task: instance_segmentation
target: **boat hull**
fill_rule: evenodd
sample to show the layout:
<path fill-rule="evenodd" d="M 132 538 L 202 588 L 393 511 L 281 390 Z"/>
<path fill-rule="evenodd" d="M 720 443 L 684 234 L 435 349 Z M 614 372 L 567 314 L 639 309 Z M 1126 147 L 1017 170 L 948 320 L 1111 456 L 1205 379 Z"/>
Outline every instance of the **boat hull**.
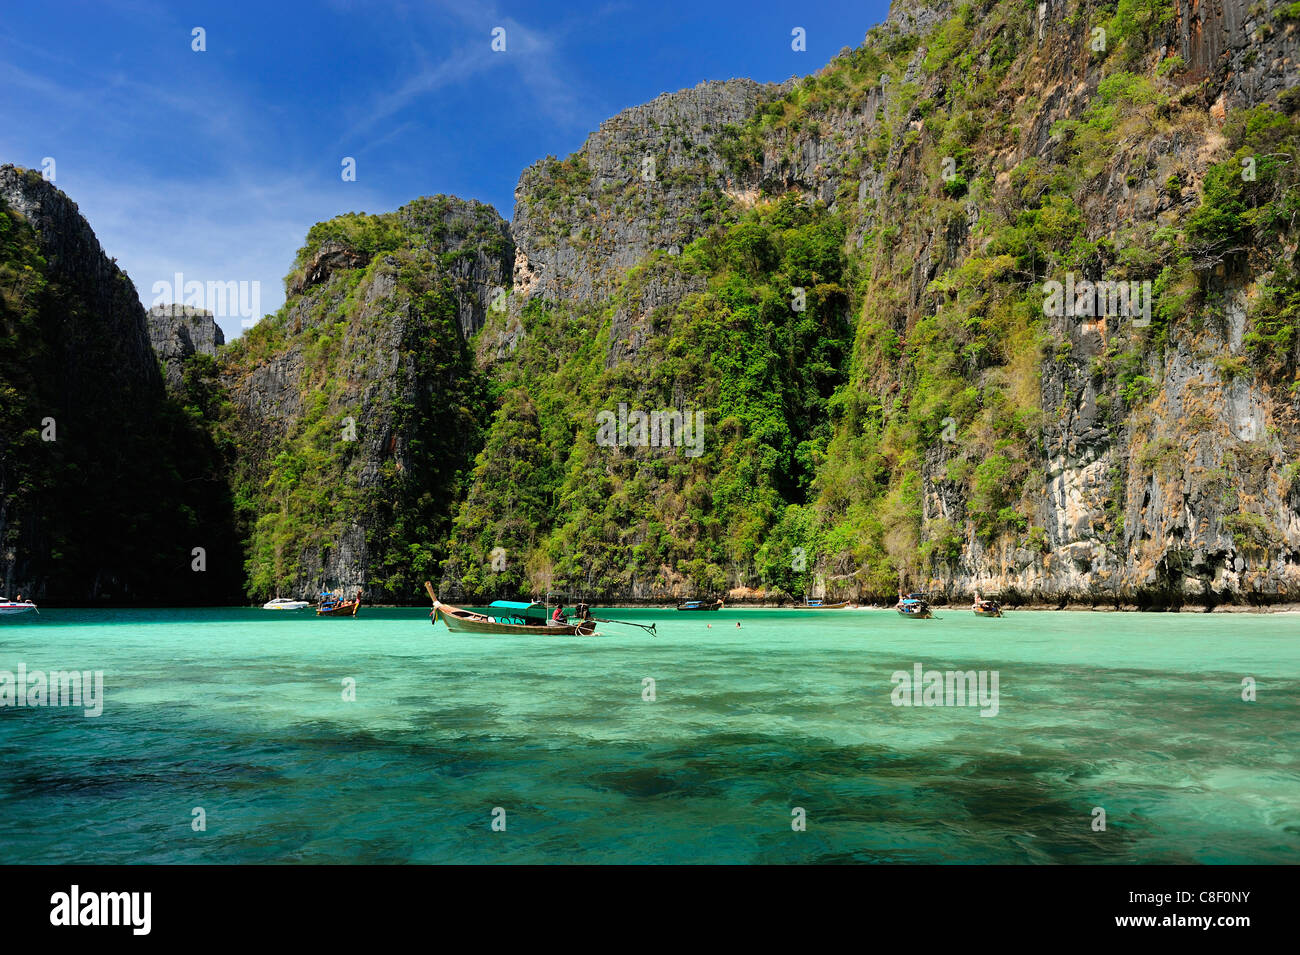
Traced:
<path fill-rule="evenodd" d="M 973 611 L 976 616 L 985 617 L 1002 617 L 1002 612 L 1000 609 L 994 608 L 989 609 L 983 608 L 973 608 Z"/>
<path fill-rule="evenodd" d="M 928 619 L 932 617 L 932 610 L 927 601 L 914 596 L 909 596 L 898 603 L 894 608 L 900 616 L 917 619 Z"/>
<path fill-rule="evenodd" d="M 717 611 L 721 609 L 724 604 L 720 599 L 712 603 L 695 605 L 679 604 L 675 610 L 682 612 L 706 612 Z"/>
<path fill-rule="evenodd" d="M 828 610 L 843 609 L 849 607 L 849 600 L 830 604 L 806 605 L 801 605 L 796 609 L 805 610 Z"/>
<path fill-rule="evenodd" d="M 326 608 L 318 608 L 316 612 L 318 616 L 339 617 L 355 617 L 361 601 L 358 599 L 353 601 L 343 603 Z"/>
<path fill-rule="evenodd" d="M 15 603 L 4 603 L 0 605 L 0 616 L 12 616 L 36 610 L 35 604 L 27 603 L 19 604 Z"/>
<path fill-rule="evenodd" d="M 441 620 L 449 631 L 457 633 L 553 636 L 590 636 L 595 634 L 595 622 L 576 624 L 551 624 L 541 625 L 500 623 L 490 616 L 456 607 L 436 601 L 431 616 L 434 627 Z"/>

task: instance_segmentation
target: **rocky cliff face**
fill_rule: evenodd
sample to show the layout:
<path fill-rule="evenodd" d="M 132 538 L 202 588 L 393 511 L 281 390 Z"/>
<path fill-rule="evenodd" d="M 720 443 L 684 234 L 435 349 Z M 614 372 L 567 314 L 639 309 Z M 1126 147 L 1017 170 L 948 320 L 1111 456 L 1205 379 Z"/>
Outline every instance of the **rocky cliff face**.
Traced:
<path fill-rule="evenodd" d="M 249 592 L 259 600 L 277 593 L 313 596 L 325 586 L 365 592 L 369 600 L 419 601 L 422 580 L 436 573 L 452 507 L 487 416 L 485 382 L 471 360 L 465 338 L 482 325 L 495 297 L 504 305 L 514 251 L 505 222 L 483 204 L 441 197 L 418 200 L 384 216 L 348 215 L 314 227 L 287 282 L 290 295 L 284 307 L 221 352 L 217 381 L 230 402 L 219 430 L 236 447 L 236 483 L 248 545 Z"/>
<path fill-rule="evenodd" d="M 733 200 L 731 180 L 717 146 L 723 129 L 749 117 L 767 87 L 744 79 L 702 84 L 692 89 L 663 94 L 649 103 L 628 109 L 602 124 L 577 153 L 561 161 L 549 156 L 525 170 L 515 188 L 516 208 L 511 230 L 516 247 L 510 307 L 479 341 L 479 354 L 488 361 L 513 351 L 527 327 L 520 319 L 524 306 L 534 300 L 576 309 L 604 301 L 619 287 L 626 272 L 656 250 L 676 254 L 721 217 Z M 689 287 L 671 282 L 662 289 L 656 281 L 644 290 L 643 315 L 658 302 L 679 299 Z M 635 354 L 626 338 L 638 314 L 620 315 L 624 358 Z"/>
<path fill-rule="evenodd" d="M 67 305 L 78 313 L 63 315 L 61 343 L 55 362 L 66 369 L 69 379 L 84 384 L 107 378 L 119 382 L 130 395 L 156 396 L 159 378 L 153 363 L 141 305 L 131 282 L 106 255 L 73 201 L 34 171 L 0 165 L 0 199 L 35 232 L 48 279 L 78 298 Z M 73 323 L 74 316 L 90 319 L 85 324 Z"/>
<path fill-rule="evenodd" d="M 1298 24 L 1284 4 L 1130 0 L 1123 3 L 895 3 L 888 21 L 813 77 L 777 88 L 732 82 L 675 93 L 611 119 L 574 157 L 535 164 L 520 179 L 514 234 L 519 247 L 511 312 L 480 336 L 479 357 L 525 388 L 531 414 L 540 388 L 510 377 L 510 368 L 540 367 L 521 345 L 534 329 L 581 328 L 597 335 L 607 382 L 567 414 L 589 422 L 629 382 L 668 377 L 668 394 L 706 396 L 670 370 L 685 317 L 707 303 L 718 278 L 675 259 L 693 243 L 786 196 L 822 205 L 844 224 L 856 344 L 839 369 L 844 380 L 824 412 L 834 433 L 822 449 L 809 497 L 783 492 L 810 526 L 792 538 L 771 510 L 759 541 L 718 554 L 712 573 L 691 573 L 679 557 L 646 575 L 608 533 L 590 549 L 607 553 L 595 574 L 623 595 L 646 597 L 708 586 L 758 594 L 783 585 L 859 598 L 885 598 L 900 584 L 963 597 L 975 589 L 1021 600 L 1156 605 L 1295 599 L 1298 568 L 1293 458 L 1298 437 L 1292 388 L 1295 240 L 1293 203 Z M 1084 282 L 1146 282 L 1155 317 L 1047 314 L 1044 288 L 1070 275 Z M 471 569 L 486 559 L 487 537 L 458 561 L 451 578 L 492 586 Z M 534 458 L 534 469 L 592 474 L 578 453 Z M 611 493 L 637 479 L 616 456 L 601 469 Z M 558 554 L 511 539 L 532 554 L 533 570 L 557 576 Z M 807 559 L 805 574 L 774 572 L 773 548 Z M 745 511 L 720 512 L 716 496 L 705 508 L 734 526 Z M 644 553 L 657 531 L 644 521 L 634 545 Z M 583 423 L 559 440 L 581 445 Z"/>
<path fill-rule="evenodd" d="M 525 301 L 533 297 L 580 303 L 607 296 L 627 270 L 656 250 L 682 249 L 717 218 L 716 207 L 725 203 L 729 179 L 716 139 L 726 125 L 744 121 L 751 115 L 766 87 L 748 80 L 732 80 L 664 94 L 649 103 L 628 109 L 602 124 L 578 152 L 564 160 L 544 159 L 523 172 L 516 190 L 516 213 L 511 228 L 517 247 L 514 290 Z"/>
<path fill-rule="evenodd" d="M 166 399 L 147 331 L 145 313 L 130 279 L 107 257 L 74 202 L 35 172 L 5 165 L 0 168 L 0 552 L 0 581 L 6 594 L 17 592 L 51 603 L 82 603 L 100 600 L 152 602 L 206 602 L 228 593 L 229 572 L 192 569 L 197 547 L 216 564 L 233 549 L 217 493 L 193 470 L 205 464 L 206 435 Z"/>
<path fill-rule="evenodd" d="M 1058 256 L 1040 275 L 1059 279 L 1073 267 L 1082 279 L 1154 279 L 1157 312 L 1165 311 L 1165 326 L 1151 333 L 1122 318 L 1049 316 L 1040 327 L 1045 352 L 1037 366 L 1042 438 L 1027 433 L 1019 507 L 1029 534 L 972 535 L 970 488 L 953 487 L 954 462 L 966 460 L 956 444 L 933 443 L 923 465 L 923 526 L 917 546 L 934 542 L 933 527 L 958 528 L 961 544 L 918 581 L 956 596 L 978 589 L 1036 601 L 1163 605 L 1231 600 L 1294 600 L 1298 569 L 1288 464 L 1295 444 L 1294 401 L 1276 366 L 1248 367 L 1243 336 L 1251 325 L 1250 304 L 1294 258 L 1294 235 L 1273 251 L 1259 234 L 1230 251 L 1192 241 L 1155 251 L 1157 227 L 1176 228 L 1195 208 L 1216 163 L 1223 163 L 1242 142 L 1224 142 L 1227 112 L 1274 102 L 1295 82 L 1295 27 L 1274 28 L 1273 6 L 1227 3 L 1148 6 L 1120 32 L 1105 6 L 1039 5 L 1037 26 L 1022 57 L 1035 83 L 1021 99 L 1035 104 L 1018 130 L 979 145 L 1001 153 L 995 161 L 968 163 L 993 181 L 987 197 L 970 196 L 953 220 L 915 236 L 916 266 L 909 271 L 905 329 L 944 304 L 929 297 L 946 272 L 960 270 L 1001 204 L 1017 203 L 1015 172 L 1036 163 L 1085 173 L 1069 192 L 1080 213 L 1070 239 L 1095 244 L 1093 257 Z M 1164 75 L 1126 104 L 1134 113 L 1151 112 L 1144 123 L 1099 116 L 1098 104 L 1118 100 L 1102 83 Z M 869 177 L 858 186 L 873 211 L 863 222 L 865 235 L 883 218 L 899 217 L 910 203 L 889 200 Z M 1102 153 L 1080 164 L 1069 155 L 1082 145 L 1070 123 L 1081 119 L 1105 128 L 1087 144 Z M 915 195 L 928 185 L 891 156 L 882 169 Z M 973 30 L 975 49 L 989 50 L 1013 24 L 996 22 Z M 1111 25 L 1111 55 L 1091 48 L 1095 25 Z M 916 99 L 945 96 L 944 81 L 929 80 L 915 92 Z M 851 118 L 831 116 L 833 130 L 853 125 Z M 928 123 L 912 121 L 923 149 Z M 922 45 L 907 69 L 924 62 Z M 830 189 L 814 177 L 806 186 Z"/>
<path fill-rule="evenodd" d="M 0 528 L 10 580 L 29 588 L 47 572 L 23 569 L 24 554 L 75 552 L 76 580 L 147 562 L 140 554 L 92 555 L 64 545 L 100 512 L 149 528 L 157 518 L 126 491 L 147 477 L 115 463 L 112 497 L 88 477 L 105 461 L 150 460 L 144 448 L 122 455 L 155 407 L 172 416 L 177 447 L 204 420 L 215 443 L 188 456 L 229 477 L 248 595 L 312 595 L 324 585 L 396 602 L 418 601 L 421 580 L 438 578 L 445 595 L 473 599 L 556 590 L 608 601 L 722 592 L 768 599 L 807 595 L 889 600 L 900 585 L 964 600 L 974 589 L 1015 601 L 1146 606 L 1293 601 L 1300 582 L 1300 261 L 1300 99 L 1295 5 L 1227 0 L 1078 0 L 951 2 L 896 2 L 887 20 L 812 76 L 775 86 L 734 79 L 666 95 L 607 120 L 572 157 L 542 159 L 521 174 L 512 226 L 481 204 L 435 196 L 382 216 L 348 215 L 314 227 L 292 268 L 285 308 L 213 356 L 192 332 L 159 322 L 156 347 L 185 366 L 165 404 L 135 292 L 104 257 L 67 197 L 25 174 L 3 173 L 5 368 L 12 368 L 0 414 Z M 47 406 L 85 439 L 60 466 L 66 493 L 99 511 L 41 503 L 37 421 Z M 153 498 L 184 500 L 175 463 L 151 461 Z M 84 410 L 115 408 L 125 441 L 95 445 L 114 427 Z"/>
<path fill-rule="evenodd" d="M 959 559 L 935 572 L 935 582 L 953 593 L 995 590 L 1037 601 L 1153 605 L 1294 599 L 1300 571 L 1289 468 L 1298 436 L 1290 381 L 1277 375 L 1292 362 L 1250 361 L 1246 334 L 1266 324 L 1266 310 L 1250 307 L 1294 262 L 1294 234 L 1273 250 L 1265 236 L 1241 234 L 1234 250 L 1194 237 L 1161 251 L 1168 258 L 1128 269 L 1124 279 L 1154 280 L 1155 312 L 1164 311 L 1165 326 L 1148 332 L 1122 316 L 1049 317 L 1043 328 L 1048 345 L 1040 369 L 1042 440 L 1023 488 L 1022 507 L 1037 537 L 968 542 Z M 1169 24 L 1153 16 L 1149 42 L 1128 51 L 1129 75 L 1168 75 L 1169 122 L 1128 128 L 1105 161 L 1084 168 L 1092 175 L 1076 189 L 1080 238 L 1097 244 L 1100 261 L 1079 261 L 1079 278 L 1100 280 L 1125 270 L 1117 262 L 1138 243 L 1152 243 L 1154 227 L 1184 222 L 1213 183 L 1215 163 L 1237 164 L 1252 147 L 1224 140 L 1226 113 L 1273 101 L 1295 82 L 1296 32 L 1270 28 L 1274 6 L 1231 3 L 1180 5 Z M 1047 10 L 1036 49 L 1048 108 L 1016 143 L 1011 165 L 1060 159 L 1063 138 L 1056 123 L 1083 115 L 1105 94 L 1106 72 L 1058 6 Z M 926 518 L 947 516 L 937 493 L 927 498 Z M 931 493 L 944 479 L 937 465 L 925 471 Z"/>
<path fill-rule="evenodd" d="M 151 346 L 161 363 L 168 386 L 174 389 L 180 387 L 182 380 L 182 369 L 186 359 L 196 354 L 215 357 L 218 348 L 225 343 L 224 334 L 209 310 L 181 305 L 161 305 L 150 308 L 146 316 Z"/>

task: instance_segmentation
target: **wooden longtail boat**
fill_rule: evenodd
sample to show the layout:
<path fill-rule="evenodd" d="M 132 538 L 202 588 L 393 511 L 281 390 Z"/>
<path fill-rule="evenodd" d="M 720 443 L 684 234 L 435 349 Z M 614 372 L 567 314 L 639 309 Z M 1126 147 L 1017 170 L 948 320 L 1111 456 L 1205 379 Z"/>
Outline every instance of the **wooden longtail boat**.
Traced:
<path fill-rule="evenodd" d="M 799 606 L 798 609 L 815 610 L 823 610 L 842 609 L 849 606 L 849 601 L 844 601 L 829 603 L 819 600 L 807 600 L 804 604 Z"/>
<path fill-rule="evenodd" d="M 913 594 L 905 597 L 900 596 L 899 602 L 895 608 L 900 615 L 904 617 L 919 619 L 927 619 L 932 617 L 932 612 L 928 603 L 918 595 Z"/>
<path fill-rule="evenodd" d="M 489 634 L 527 634 L 549 636 L 590 636 L 595 634 L 596 624 L 585 615 L 577 623 L 559 622 L 549 618 L 547 606 L 536 601 L 529 603 L 505 601 L 495 601 L 487 608 L 490 612 L 486 614 L 460 608 L 441 602 L 437 597 L 429 581 L 424 584 L 432 600 L 431 623 L 436 626 L 440 618 L 450 632 Z"/>
<path fill-rule="evenodd" d="M 694 600 L 681 602 L 677 605 L 676 610 L 681 611 L 716 611 L 721 609 L 723 605 L 721 598 L 713 601 L 706 601 Z"/>
<path fill-rule="evenodd" d="M 1003 615 L 999 604 L 995 601 L 987 599 L 981 599 L 977 592 L 974 597 L 974 602 L 972 608 L 973 612 L 976 616 L 987 617 L 1000 617 Z"/>
<path fill-rule="evenodd" d="M 345 601 L 338 595 L 331 593 L 320 594 L 321 602 L 316 611 L 318 616 L 342 617 L 354 617 L 359 609 L 361 597 L 360 592 L 353 601 Z"/>

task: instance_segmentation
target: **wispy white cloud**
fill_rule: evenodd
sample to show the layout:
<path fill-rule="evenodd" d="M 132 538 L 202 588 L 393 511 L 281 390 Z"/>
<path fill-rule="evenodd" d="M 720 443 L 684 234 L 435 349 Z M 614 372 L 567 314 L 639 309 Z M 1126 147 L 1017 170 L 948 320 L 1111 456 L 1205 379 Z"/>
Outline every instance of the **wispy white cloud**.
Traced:
<path fill-rule="evenodd" d="M 373 24 L 379 42 L 396 41 L 388 75 L 361 74 L 358 96 L 327 99 L 340 90 L 324 83 L 325 106 L 301 91 L 272 98 L 217 59 L 192 59 L 186 27 L 171 9 L 139 0 L 132 7 L 114 7 L 114 15 L 177 41 L 136 67 L 128 55 L 83 56 L 69 45 L 34 45 L 0 23 L 0 87 L 21 91 L 7 102 L 11 118 L 0 129 L 0 159 L 36 167 L 46 154 L 57 157 L 59 185 L 76 201 L 107 251 L 128 272 L 147 306 L 155 281 L 170 281 L 177 271 L 198 282 L 259 281 L 262 311 L 271 313 L 283 303 L 282 279 L 311 225 L 345 211 L 387 211 L 423 192 L 436 192 L 446 171 L 437 166 L 397 182 L 375 170 L 392 169 L 392 151 L 407 148 L 417 169 L 421 135 L 438 122 L 437 98 L 450 95 L 473 97 L 487 87 L 504 100 L 483 112 L 484 120 L 524 110 L 557 128 L 581 131 L 591 127 L 592 96 L 571 66 L 572 44 L 620 8 L 611 6 L 578 20 L 557 18 L 538 25 L 503 14 L 496 5 L 390 2 L 377 17 L 374 6 L 334 0 L 323 14 Z M 340 182 L 338 161 L 355 154 L 364 173 L 356 183 Z M 506 53 L 492 51 L 492 29 L 506 29 Z M 305 129 L 300 117 L 320 109 L 324 126 Z M 239 334 L 239 318 L 222 321 L 228 338 Z M 478 130 L 455 132 L 461 140 Z"/>
<path fill-rule="evenodd" d="M 579 24 L 561 21 L 546 29 L 530 26 L 499 12 L 495 4 L 467 4 L 441 1 L 432 7 L 413 11 L 401 4 L 396 8 L 422 24 L 407 35 L 410 51 L 419 68 L 369 100 L 361 110 L 362 116 L 351 127 L 340 142 L 362 136 L 391 117 L 444 90 L 466 85 L 489 70 L 513 70 L 518 78 L 516 97 L 520 103 L 552 120 L 569 126 L 587 123 L 580 106 L 584 98 L 572 71 L 566 68 L 563 44 Z M 414 37 L 422 35 L 446 35 L 429 21 L 436 10 L 460 24 L 452 52 L 436 57 Z M 504 29 L 505 51 L 495 51 L 492 46 L 496 28 Z M 619 12 L 620 7 L 612 4 L 599 11 L 598 18 Z M 589 18 L 582 25 L 589 30 L 594 26 Z"/>
<path fill-rule="evenodd" d="M 122 69 L 99 70 L 0 36 L 0 86 L 26 92 L 14 102 L 18 123 L 0 129 L 0 161 L 37 167 L 46 154 L 57 160 L 57 184 L 76 202 L 106 251 L 129 274 L 145 306 L 152 302 L 154 282 L 170 282 L 178 271 L 188 280 L 258 282 L 262 312 L 274 312 L 284 301 L 282 280 L 312 223 L 351 210 L 386 211 L 396 204 L 363 182 L 343 183 L 334 164 L 328 174 L 276 151 L 277 135 L 266 114 L 245 101 L 243 92 L 217 79 L 188 78 L 170 85 L 143 80 Z M 165 156 L 156 154 L 158 137 L 183 139 L 186 148 Z M 220 320 L 228 339 L 241 333 L 240 317 L 232 314 Z M 25 67 L 12 63 L 4 48 L 21 50 Z"/>
<path fill-rule="evenodd" d="M 450 85 L 465 82 L 477 73 L 487 68 L 489 62 L 483 57 L 463 48 L 447 58 L 427 66 L 403 81 L 394 89 L 384 91 L 370 100 L 363 112 L 363 117 L 352 125 L 337 142 L 340 147 L 365 135 L 389 118 L 403 111 L 419 100 Z"/>
<path fill-rule="evenodd" d="M 584 98 L 580 89 L 575 88 L 576 76 L 565 64 L 564 45 L 580 31 L 590 36 L 597 32 L 599 20 L 615 8 L 604 8 L 594 16 L 585 16 L 581 22 L 571 19 L 557 19 L 546 28 L 532 27 L 501 13 L 494 3 L 465 4 L 440 0 L 440 6 L 455 16 L 465 25 L 482 34 L 484 50 L 490 50 L 489 42 L 493 28 L 500 26 L 506 30 L 507 51 L 497 55 L 521 77 L 521 99 L 554 119 L 570 124 L 583 121 L 577 106 Z"/>

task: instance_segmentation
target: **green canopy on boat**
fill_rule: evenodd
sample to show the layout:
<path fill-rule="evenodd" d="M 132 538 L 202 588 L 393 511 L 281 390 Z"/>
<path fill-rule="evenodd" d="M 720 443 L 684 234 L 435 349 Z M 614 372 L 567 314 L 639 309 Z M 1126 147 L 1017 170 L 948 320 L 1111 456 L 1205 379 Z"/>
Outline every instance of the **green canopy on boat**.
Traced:
<path fill-rule="evenodd" d="M 538 624 L 545 623 L 548 617 L 548 609 L 543 603 L 535 601 L 531 602 L 505 601 L 500 600 L 491 602 L 488 608 L 499 622 L 521 624 Z"/>
<path fill-rule="evenodd" d="M 535 609 L 541 607 L 544 609 L 543 605 L 537 602 L 519 602 L 498 600 L 492 602 L 489 606 L 493 608 L 509 609 L 514 610 L 524 610 Z"/>

